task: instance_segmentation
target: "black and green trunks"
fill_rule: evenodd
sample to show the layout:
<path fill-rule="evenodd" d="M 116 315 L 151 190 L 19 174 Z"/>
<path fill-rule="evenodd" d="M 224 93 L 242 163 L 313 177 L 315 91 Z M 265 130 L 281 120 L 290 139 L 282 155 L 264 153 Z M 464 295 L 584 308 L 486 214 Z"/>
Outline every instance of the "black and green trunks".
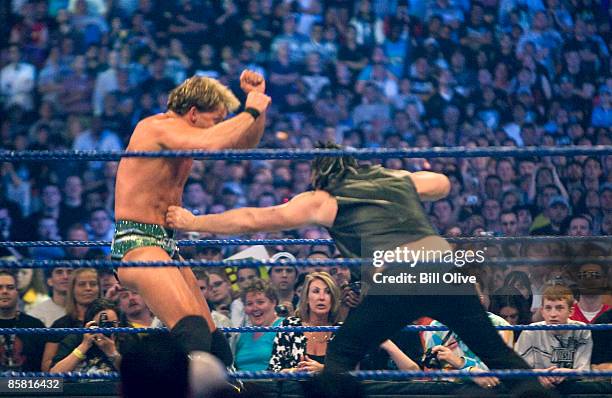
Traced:
<path fill-rule="evenodd" d="M 174 239 L 174 230 L 170 230 L 160 225 L 154 224 L 147 224 L 133 221 L 123 220 L 117 220 L 111 248 L 111 258 L 114 260 L 121 260 L 128 251 L 141 247 L 153 246 L 159 247 L 166 251 L 171 258 L 178 258 L 178 249 L 176 241 Z"/>

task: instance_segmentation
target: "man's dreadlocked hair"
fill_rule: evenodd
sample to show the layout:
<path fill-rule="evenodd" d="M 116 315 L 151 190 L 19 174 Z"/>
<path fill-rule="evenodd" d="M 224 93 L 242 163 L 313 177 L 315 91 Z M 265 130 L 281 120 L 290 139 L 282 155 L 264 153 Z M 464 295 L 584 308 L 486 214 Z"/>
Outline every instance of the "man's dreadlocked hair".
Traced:
<path fill-rule="evenodd" d="M 332 157 L 321 157 L 323 156 L 314 158 L 311 166 L 312 172 L 311 179 L 312 187 L 315 189 L 324 189 L 330 185 L 333 182 L 343 178 L 345 174 L 350 172 L 355 173 L 357 172 L 358 164 L 357 160 L 352 156 Z M 330 141 L 326 142 L 328 143 L 317 142 L 314 148 L 321 149 L 344 149 L 343 147 Z"/>

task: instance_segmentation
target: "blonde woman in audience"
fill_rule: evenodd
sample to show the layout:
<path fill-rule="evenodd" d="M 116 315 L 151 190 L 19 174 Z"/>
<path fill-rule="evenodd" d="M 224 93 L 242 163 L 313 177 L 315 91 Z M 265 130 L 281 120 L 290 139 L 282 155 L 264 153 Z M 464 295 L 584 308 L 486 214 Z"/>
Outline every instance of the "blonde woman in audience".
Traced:
<path fill-rule="evenodd" d="M 268 369 L 279 372 L 306 371 L 314 371 L 318 372 L 323 370 L 328 343 L 333 339 L 333 332 L 279 332 L 274 339 L 273 351 L 269 363 Z M 315 272 L 307 275 L 295 316 L 287 318 L 282 322 L 282 326 L 328 326 L 337 325 L 341 293 L 333 278 L 327 272 Z"/>
<path fill-rule="evenodd" d="M 58 319 L 52 324 L 51 328 L 77 328 L 82 327 L 86 312 L 93 301 L 100 297 L 100 286 L 98 274 L 96 270 L 92 268 L 81 268 L 73 271 L 73 276 L 66 300 L 66 315 Z M 46 343 L 41 368 L 45 372 L 49 371 L 53 359 L 57 353 L 59 344 L 66 336 L 60 335 L 51 335 Z"/>

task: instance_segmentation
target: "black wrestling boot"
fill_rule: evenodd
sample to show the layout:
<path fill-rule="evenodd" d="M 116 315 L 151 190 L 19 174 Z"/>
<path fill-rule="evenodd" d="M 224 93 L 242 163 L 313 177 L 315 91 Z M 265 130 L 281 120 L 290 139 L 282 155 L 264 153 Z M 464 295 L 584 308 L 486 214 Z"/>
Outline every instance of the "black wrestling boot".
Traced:
<path fill-rule="evenodd" d="M 197 351 L 210 352 L 212 339 L 210 330 L 207 321 L 201 316 L 190 315 L 183 318 L 171 329 L 171 334 L 183 347 L 186 353 Z"/>
<path fill-rule="evenodd" d="M 212 334 L 211 347 L 210 352 L 222 361 L 227 368 L 233 364 L 233 355 L 229 344 L 224 334 L 217 328 Z"/>

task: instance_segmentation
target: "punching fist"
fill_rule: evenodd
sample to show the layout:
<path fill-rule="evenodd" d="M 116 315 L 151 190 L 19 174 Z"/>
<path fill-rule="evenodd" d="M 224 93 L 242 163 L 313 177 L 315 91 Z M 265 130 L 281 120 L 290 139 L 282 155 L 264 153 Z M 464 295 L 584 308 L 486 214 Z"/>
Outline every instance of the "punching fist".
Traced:
<path fill-rule="evenodd" d="M 177 206 L 170 206 L 167 211 L 166 216 L 166 222 L 168 226 L 175 229 L 188 230 L 192 227 L 195 221 L 195 216 L 189 211 L 181 207 Z"/>
<path fill-rule="evenodd" d="M 240 77 L 240 86 L 243 91 L 247 94 L 253 92 L 265 93 L 265 80 L 262 75 L 256 72 L 248 70 L 244 70 Z"/>

